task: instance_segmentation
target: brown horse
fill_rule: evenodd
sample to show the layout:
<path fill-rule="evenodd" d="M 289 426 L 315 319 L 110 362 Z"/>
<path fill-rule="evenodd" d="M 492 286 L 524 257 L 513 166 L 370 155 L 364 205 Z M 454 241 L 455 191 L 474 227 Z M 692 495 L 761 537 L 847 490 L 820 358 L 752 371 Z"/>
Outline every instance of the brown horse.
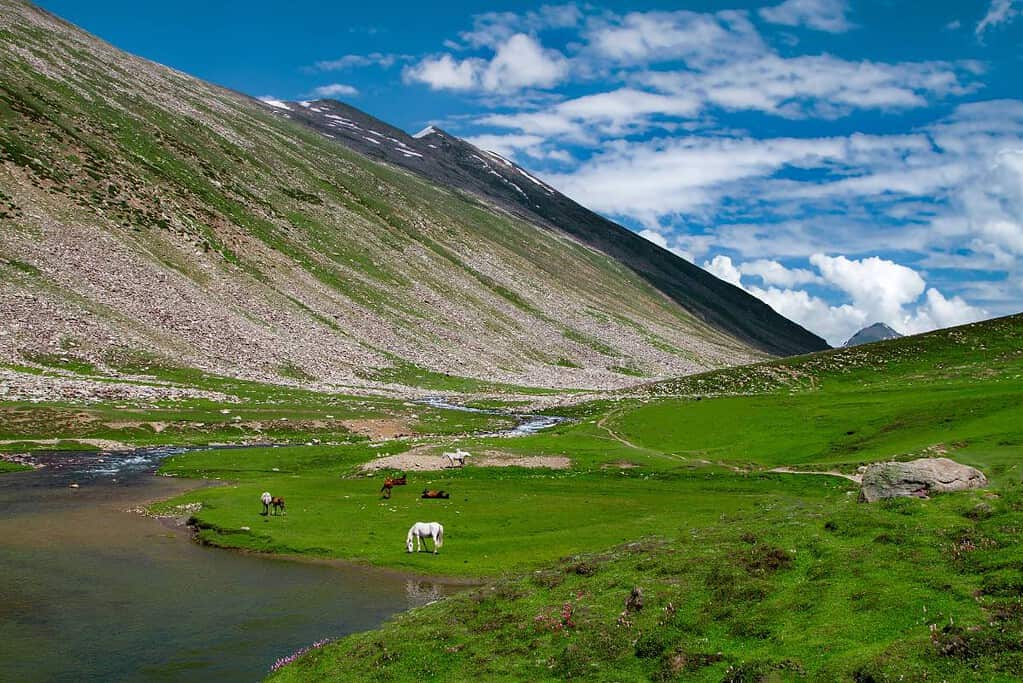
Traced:
<path fill-rule="evenodd" d="M 285 501 L 283 497 L 278 497 L 276 496 L 271 498 L 270 505 L 272 510 L 272 514 L 286 514 Z"/>
<path fill-rule="evenodd" d="M 424 499 L 446 499 L 450 498 L 450 494 L 444 491 L 440 490 L 424 490 L 421 496 Z"/>
<path fill-rule="evenodd" d="M 393 477 L 389 476 L 385 478 L 383 485 L 381 489 L 382 497 L 389 499 L 391 496 L 391 489 L 395 486 L 399 486 L 406 485 L 407 483 L 406 475 L 403 474 L 401 477 Z"/>

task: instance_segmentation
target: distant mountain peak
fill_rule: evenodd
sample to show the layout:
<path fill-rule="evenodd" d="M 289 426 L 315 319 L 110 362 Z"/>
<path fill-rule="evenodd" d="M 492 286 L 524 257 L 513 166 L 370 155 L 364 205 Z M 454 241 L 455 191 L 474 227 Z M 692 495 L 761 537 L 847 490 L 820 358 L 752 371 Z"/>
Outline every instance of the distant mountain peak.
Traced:
<path fill-rule="evenodd" d="M 883 322 L 877 322 L 862 329 L 852 336 L 843 346 L 848 347 L 880 341 L 899 338 L 904 336 Z"/>

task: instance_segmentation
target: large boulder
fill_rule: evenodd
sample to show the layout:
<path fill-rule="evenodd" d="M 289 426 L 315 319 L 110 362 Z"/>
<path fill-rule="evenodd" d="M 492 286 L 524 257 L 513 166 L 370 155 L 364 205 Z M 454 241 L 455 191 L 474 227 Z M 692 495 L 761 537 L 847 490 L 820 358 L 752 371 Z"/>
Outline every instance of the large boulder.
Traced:
<path fill-rule="evenodd" d="M 950 492 L 983 487 L 988 483 L 985 475 L 977 469 L 946 458 L 925 458 L 906 462 L 888 462 L 874 463 L 868 466 L 863 473 L 860 500 L 867 502 L 896 497 L 925 497 L 938 492 Z"/>

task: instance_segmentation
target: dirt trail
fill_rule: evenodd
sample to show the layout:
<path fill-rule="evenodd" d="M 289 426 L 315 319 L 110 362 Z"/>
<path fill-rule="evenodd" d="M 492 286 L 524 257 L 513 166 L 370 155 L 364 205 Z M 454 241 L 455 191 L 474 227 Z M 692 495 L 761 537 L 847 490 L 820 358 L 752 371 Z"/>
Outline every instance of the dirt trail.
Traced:
<path fill-rule="evenodd" d="M 665 453 L 634 444 L 617 433 L 606 424 L 609 419 L 616 417 L 620 410 L 616 410 L 606 414 L 596 422 L 596 426 L 607 433 L 610 438 L 630 448 L 655 455 L 682 460 L 689 460 L 684 456 Z M 836 470 L 822 471 L 801 471 L 786 467 L 777 467 L 767 470 L 767 472 L 803 475 L 820 475 L 841 477 L 859 484 L 861 483 L 861 476 L 840 472 Z M 727 469 L 735 473 L 748 474 L 755 471 L 721 461 L 712 461 L 698 458 L 697 462 L 708 465 L 716 465 Z"/>
<path fill-rule="evenodd" d="M 595 423 L 598 428 L 606 432 L 612 440 L 616 441 L 629 448 L 656 456 L 681 461 L 689 461 L 686 457 L 640 446 L 629 441 L 609 427 L 606 424 L 609 419 L 617 416 L 621 409 L 607 413 Z"/>
<path fill-rule="evenodd" d="M 597 421 L 596 426 L 606 432 L 614 440 L 632 449 L 644 451 L 648 451 L 651 450 L 634 444 L 618 434 L 606 425 L 607 420 L 617 415 L 620 411 L 616 410 L 606 414 Z"/>
<path fill-rule="evenodd" d="M 773 473 L 781 473 L 801 475 L 815 475 L 834 476 L 844 478 L 854 482 L 858 484 L 862 484 L 862 476 L 857 474 L 850 474 L 841 472 L 836 470 L 818 471 L 797 470 L 787 467 L 777 467 L 766 471 Z"/>
<path fill-rule="evenodd" d="M 382 470 L 413 471 L 437 471 L 451 468 L 450 461 L 441 454 L 435 451 L 436 445 L 419 445 L 403 453 L 377 458 L 362 465 L 361 470 L 369 472 Z M 526 456 L 491 450 L 472 454 L 466 461 L 466 467 L 508 467 L 512 466 L 532 468 L 566 469 L 570 467 L 571 461 L 567 456 Z"/>

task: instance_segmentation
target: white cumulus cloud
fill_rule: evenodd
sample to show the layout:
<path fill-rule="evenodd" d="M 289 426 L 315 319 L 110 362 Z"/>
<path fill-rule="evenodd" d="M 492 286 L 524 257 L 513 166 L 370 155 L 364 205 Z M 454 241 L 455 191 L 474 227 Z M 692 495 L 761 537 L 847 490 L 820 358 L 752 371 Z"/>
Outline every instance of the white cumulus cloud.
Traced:
<path fill-rule="evenodd" d="M 848 3 L 844 0 L 786 0 L 778 5 L 759 9 L 759 16 L 767 22 L 789 26 L 804 26 L 821 31 L 833 33 L 840 33 L 850 30 L 853 26 L 846 17 L 849 10 Z"/>
<path fill-rule="evenodd" d="M 519 33 L 513 36 L 500 46 L 481 76 L 481 83 L 485 90 L 499 92 L 512 91 L 531 87 L 546 88 L 555 85 L 565 77 L 569 69 L 568 62 L 560 52 L 544 48 L 536 39 L 528 35 Z"/>
<path fill-rule="evenodd" d="M 886 259 L 871 257 L 859 260 L 849 259 L 844 256 L 833 257 L 815 253 L 809 260 L 820 272 L 824 280 L 838 288 L 850 297 L 854 306 L 879 321 L 891 321 L 900 317 L 904 306 L 917 300 L 927 287 L 924 279 L 915 270 Z"/>
<path fill-rule="evenodd" d="M 521 33 L 511 36 L 497 47 L 492 59 L 474 57 L 458 60 L 448 54 L 426 57 L 404 69 L 403 76 L 406 82 L 421 82 L 436 90 L 478 90 L 501 93 L 518 91 L 527 88 L 549 88 L 561 82 L 569 72 L 569 62 L 559 51 L 544 48 L 535 37 Z"/>
<path fill-rule="evenodd" d="M 834 346 L 841 345 L 858 330 L 875 322 L 883 322 L 903 333 L 913 334 L 975 321 L 989 316 L 987 311 L 969 304 L 958 296 L 948 298 L 935 288 L 928 288 L 923 277 L 911 268 L 880 257 L 853 259 L 842 256 L 813 255 L 808 261 L 818 270 L 818 274 L 802 269 L 790 269 L 775 261 L 759 260 L 735 264 L 730 257 L 720 254 L 703 263 L 704 268 L 723 280 L 740 287 L 768 304 L 777 312 L 825 338 Z M 835 305 L 794 285 L 815 283 L 840 291 L 847 301 Z M 742 278 L 753 275 L 763 279 L 767 287 L 746 283 Z"/>
<path fill-rule="evenodd" d="M 720 279 L 737 286 L 742 286 L 741 278 L 743 273 L 734 265 L 730 257 L 723 255 L 718 255 L 709 261 L 704 263 L 703 267 Z"/>
<path fill-rule="evenodd" d="M 353 96 L 358 95 L 359 91 L 354 87 L 350 85 L 338 83 L 331 84 L 318 87 L 313 90 L 313 94 L 322 97 Z"/>

